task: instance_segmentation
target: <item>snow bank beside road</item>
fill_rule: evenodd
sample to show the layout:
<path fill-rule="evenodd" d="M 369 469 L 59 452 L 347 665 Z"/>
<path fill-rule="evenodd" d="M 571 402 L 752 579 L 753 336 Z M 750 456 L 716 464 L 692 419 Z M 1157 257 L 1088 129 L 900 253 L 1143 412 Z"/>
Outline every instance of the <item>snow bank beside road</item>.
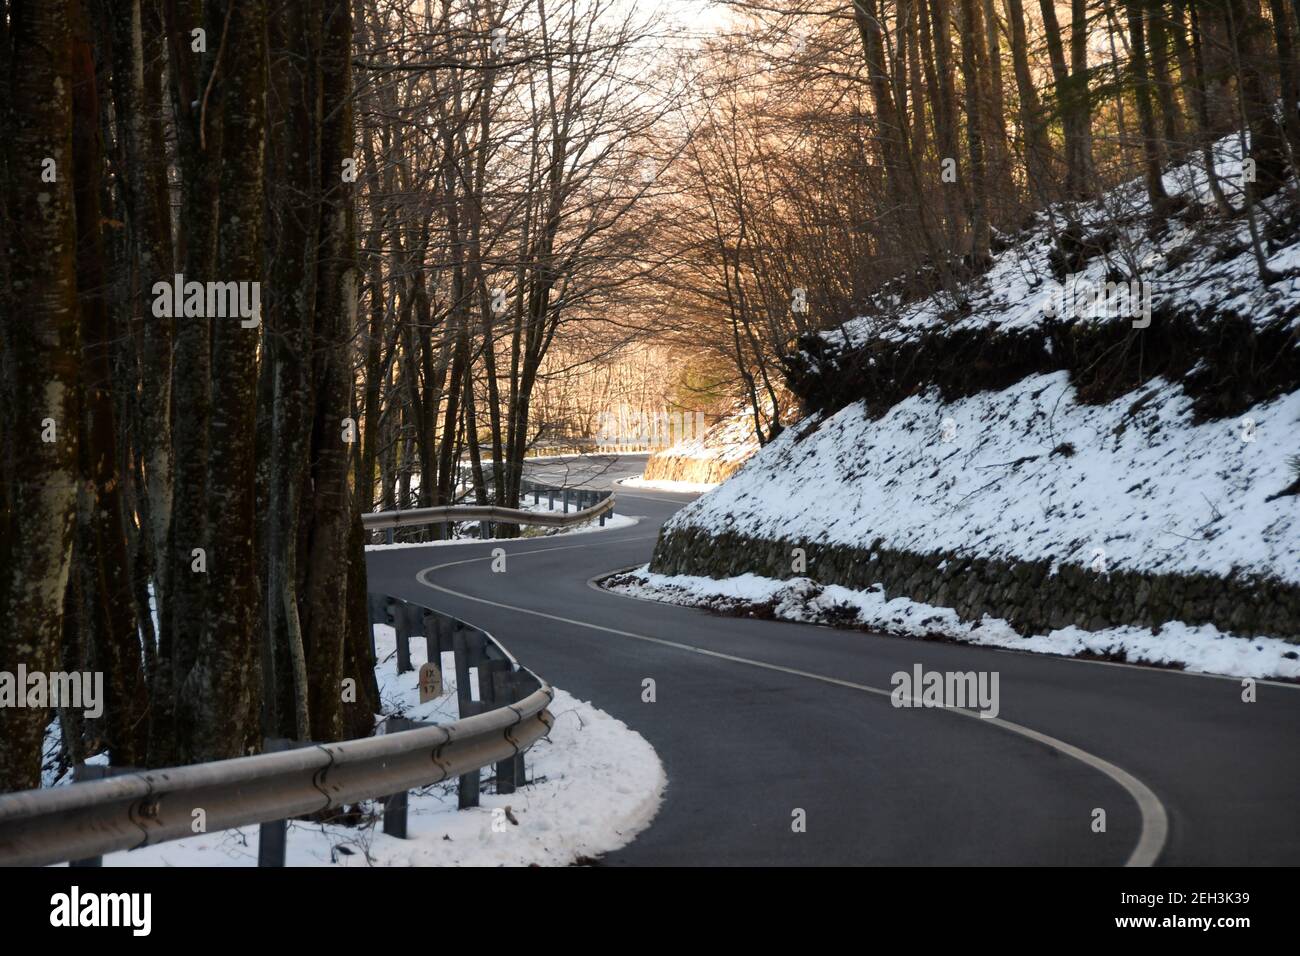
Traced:
<path fill-rule="evenodd" d="M 557 721 L 550 734 L 527 751 L 528 785 L 509 795 L 481 794 L 481 807 L 458 812 L 455 780 L 409 794 L 408 840 L 386 837 L 371 805 L 361 826 L 350 827 L 294 821 L 289 826 L 286 861 L 289 866 L 486 866 L 566 865 L 612 851 L 630 842 L 655 817 L 667 779 L 655 751 L 639 734 L 594 706 L 557 689 L 551 709 Z M 256 866 L 259 827 L 253 826 L 197 836 L 104 857 L 105 866 Z M 416 674 L 402 675 L 413 682 Z"/>
<path fill-rule="evenodd" d="M 648 479 L 641 477 L 632 477 L 620 480 L 619 484 L 632 488 L 646 490 L 657 490 L 682 493 L 706 493 L 718 487 L 719 482 L 694 482 L 663 479 Z"/>
<path fill-rule="evenodd" d="M 1069 626 L 1043 635 L 1021 635 L 1004 620 L 987 617 L 977 622 L 962 622 L 951 608 L 940 608 L 899 597 L 889 599 L 880 587 L 865 591 L 819 584 L 807 578 L 780 580 L 749 574 L 723 579 L 686 575 L 661 575 L 642 568 L 606 580 L 607 589 L 635 598 L 706 608 L 730 614 L 769 615 L 781 620 L 852 627 L 910 637 L 941 637 L 964 643 L 1065 656 L 1085 656 L 1177 667 L 1194 672 L 1246 677 L 1300 680 L 1300 653 L 1294 644 L 1275 638 L 1241 638 L 1223 634 L 1211 625 L 1191 626 L 1176 621 L 1165 625 L 1157 632 L 1139 627 L 1117 627 L 1092 632 Z"/>
<path fill-rule="evenodd" d="M 407 840 L 383 834 L 378 802 L 367 802 L 358 827 L 293 821 L 289 824 L 286 863 L 291 866 L 482 866 L 566 865 L 604 854 L 627 844 L 652 821 L 661 801 L 667 777 L 655 751 L 642 736 L 589 703 L 556 689 L 553 730 L 526 753 L 527 784 L 512 794 L 481 793 L 479 808 L 458 811 L 456 779 L 409 793 Z M 397 676 L 395 630 L 390 626 L 376 625 L 376 671 L 384 713 L 446 723 L 458 718 L 454 671 L 444 672 L 443 695 L 419 704 L 418 671 L 427 658 L 424 640 L 409 642 L 414 670 Z M 251 826 L 192 837 L 104 857 L 105 866 L 256 866 L 259 828 Z M 490 767 L 482 771 L 485 782 L 493 771 Z"/>
<path fill-rule="evenodd" d="M 778 580 L 801 574 L 824 585 L 883 590 L 969 622 L 1000 618 L 1026 635 L 1058 635 L 1073 625 L 1093 634 L 1131 628 L 1159 636 L 1159 648 L 1119 647 L 1115 654 L 1163 655 L 1179 627 L 1300 640 L 1300 338 L 1300 212 L 1284 191 L 1267 200 L 1269 227 L 1253 241 L 1245 219 L 1209 211 L 1207 179 L 1194 160 L 1165 177 L 1173 201 L 1168 215 L 1153 219 L 1140 181 L 1125 183 L 1090 203 L 1054 206 L 1017 234 L 999 236 L 989 269 L 946 283 L 926 266 L 883 287 L 843 326 L 804 336 L 783 362 L 792 389 L 811 414 L 758 451 L 735 475 L 666 522 L 650 566 L 659 573 L 724 578 L 750 573 Z M 1239 143 L 1229 138 L 1216 146 L 1220 176 L 1240 181 Z M 1255 254 L 1276 274 L 1261 278 Z"/>

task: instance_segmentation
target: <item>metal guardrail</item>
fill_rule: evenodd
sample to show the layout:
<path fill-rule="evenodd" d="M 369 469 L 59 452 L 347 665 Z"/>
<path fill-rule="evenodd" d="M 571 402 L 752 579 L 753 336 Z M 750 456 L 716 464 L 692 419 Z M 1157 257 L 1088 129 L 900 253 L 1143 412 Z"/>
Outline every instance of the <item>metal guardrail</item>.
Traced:
<path fill-rule="evenodd" d="M 525 482 L 522 490 L 524 495 L 532 494 L 537 504 L 543 494 L 547 495 L 552 510 L 558 495 L 563 505 L 563 513 L 478 505 L 453 505 L 369 513 L 362 516 L 363 527 L 366 531 L 457 521 L 472 521 L 525 524 L 547 527 L 570 527 L 599 517 L 604 525 L 604 518 L 613 512 L 616 497 L 611 493 L 579 489 L 558 488 Z M 567 511 L 571 500 L 578 509 L 571 513 Z"/>
<path fill-rule="evenodd" d="M 658 443 L 649 440 L 635 441 L 602 441 L 594 438 L 550 443 L 533 447 L 540 454 L 525 457 L 525 461 L 531 462 L 580 455 L 608 455 L 654 453 L 672 447 L 676 442 L 666 440 Z"/>
<path fill-rule="evenodd" d="M 481 521 L 525 524 L 552 527 L 567 527 L 599 517 L 611 511 L 615 503 L 612 495 L 604 500 L 590 507 L 570 513 L 555 514 L 494 506 L 444 506 L 373 513 L 361 516 L 363 527 L 368 530 L 404 527 L 415 525 L 456 521 Z"/>
<path fill-rule="evenodd" d="M 554 698 L 554 690 L 524 669 L 487 633 L 436 611 L 374 594 L 387 607 L 411 608 L 420 613 L 387 614 L 400 619 L 399 645 L 421 630 L 432 650 L 448 645 L 457 655 L 457 684 L 460 689 L 465 671 L 475 661 L 509 700 L 509 688 L 523 686 L 522 676 L 538 688 L 517 701 L 449 722 L 336 743 L 298 745 L 299 748 L 176 768 L 137 771 L 83 783 L 0 795 L 0 866 L 41 865 L 83 859 L 194 835 L 195 810 L 203 810 L 206 833 L 257 823 L 272 827 L 277 821 L 333 810 L 368 799 L 388 798 L 461 776 L 461 807 L 478 804 L 478 770 L 496 762 L 513 790 L 522 751 L 549 732 L 554 721 L 546 708 Z M 499 699 L 488 676 L 482 706 Z M 461 713 L 475 709 L 462 698 Z"/>

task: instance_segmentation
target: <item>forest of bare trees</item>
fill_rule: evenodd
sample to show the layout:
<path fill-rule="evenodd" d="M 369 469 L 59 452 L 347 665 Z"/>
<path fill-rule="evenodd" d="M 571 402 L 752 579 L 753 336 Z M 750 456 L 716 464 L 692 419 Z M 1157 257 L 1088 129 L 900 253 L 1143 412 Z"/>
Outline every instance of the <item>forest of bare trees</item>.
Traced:
<path fill-rule="evenodd" d="M 709 6 L 717 30 L 672 27 L 658 6 L 617 0 L 0 0 L 0 442 L 0 672 L 103 671 L 108 694 L 102 718 L 60 709 L 56 735 L 45 710 L 0 706 L 0 790 L 40 786 L 43 776 L 106 750 L 113 765 L 160 766 L 253 753 L 268 736 L 330 741 L 372 733 L 378 703 L 368 633 L 362 513 L 467 500 L 517 507 L 526 455 L 546 438 L 589 435 L 603 403 L 662 403 L 691 411 L 745 401 L 763 442 L 781 430 L 781 355 L 799 336 L 921 293 L 960 291 L 1035 211 L 1055 203 L 1068 233 L 1071 205 L 1141 177 L 1154 216 L 1173 212 L 1160 172 L 1174 160 L 1206 162 L 1220 216 L 1268 232 L 1260 200 L 1294 188 L 1300 141 L 1296 96 L 1300 6 L 1293 0 L 790 0 L 686 4 L 685 23 Z M 1242 135 L 1255 174 L 1238 190 L 1217 182 L 1209 156 L 1216 139 Z"/>
<path fill-rule="evenodd" d="M 762 440 L 774 426 L 764 416 L 781 369 L 780 355 L 802 334 L 859 314 L 887 318 L 899 300 L 945 292 L 960 314 L 963 286 L 1040 211 L 1051 204 L 1063 236 L 1075 233 L 1074 203 L 1099 197 L 1122 180 L 1142 179 L 1156 217 L 1175 213 L 1159 174 L 1172 163 L 1199 158 L 1225 223 L 1245 218 L 1254 236 L 1263 279 L 1276 281 L 1263 264 L 1262 237 L 1286 222 L 1265 223 L 1259 202 L 1283 189 L 1294 192 L 1298 148 L 1295 39 L 1300 29 L 1300 8 L 1288 0 L 1041 0 L 886 0 L 757 2 L 729 0 L 733 28 L 706 41 L 708 66 L 690 78 L 694 95 L 675 162 L 665 243 L 670 257 L 658 278 L 681 302 L 680 321 L 733 365 L 735 393 L 750 402 Z M 1211 145 L 1229 133 L 1243 135 L 1253 174 L 1243 183 L 1221 183 L 1211 161 Z"/>
<path fill-rule="evenodd" d="M 50 759 L 64 767 L 105 749 L 114 765 L 153 766 L 246 754 L 268 736 L 328 740 L 370 734 L 378 707 L 370 654 L 360 513 L 381 506 L 445 503 L 464 496 L 516 504 L 523 458 L 539 432 L 531 406 L 555 341 L 590 346 L 576 365 L 616 356 L 640 331 L 601 323 L 640 275 L 640 149 L 671 96 L 654 95 L 645 23 L 601 0 L 546 5 L 412 0 L 45 0 L 0 4 L 3 65 L 4 422 L 2 671 L 102 670 L 107 676 L 105 716 L 92 722 L 60 710 L 58 754 L 47 754 L 45 712 L 0 708 L 0 784 L 35 787 Z M 211 312 L 236 288 L 252 312 Z"/>

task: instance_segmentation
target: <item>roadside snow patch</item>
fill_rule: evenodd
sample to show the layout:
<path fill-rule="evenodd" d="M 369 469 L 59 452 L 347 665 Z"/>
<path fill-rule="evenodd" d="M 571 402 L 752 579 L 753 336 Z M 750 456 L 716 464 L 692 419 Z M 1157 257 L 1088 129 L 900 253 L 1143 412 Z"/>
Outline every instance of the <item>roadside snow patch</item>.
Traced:
<path fill-rule="evenodd" d="M 1042 635 L 1021 636 L 1004 620 L 986 616 L 979 622 L 961 621 L 954 609 L 937 607 L 900 597 L 890 599 L 879 586 L 865 592 L 836 585 L 821 585 L 807 578 L 779 580 L 749 574 L 721 579 L 689 575 L 657 575 L 644 566 L 605 581 L 607 589 L 632 597 L 710 609 L 726 613 L 768 613 L 781 620 L 852 627 L 911 637 L 941 637 L 964 643 L 1065 656 L 1094 656 L 1137 663 L 1179 667 L 1193 672 L 1260 678 L 1300 679 L 1300 647 L 1271 637 L 1244 638 L 1226 634 L 1211 625 L 1193 626 L 1178 622 L 1167 623 L 1157 632 L 1139 627 L 1117 627 L 1092 632 L 1071 626 Z"/>
<path fill-rule="evenodd" d="M 408 794 L 408 840 L 383 834 L 380 803 L 366 801 L 359 826 L 290 821 L 285 862 L 290 866 L 501 866 L 566 865 L 622 848 L 650 824 L 659 806 L 668 779 L 656 752 L 642 736 L 595 706 L 558 689 L 550 710 L 556 721 L 550 733 L 526 752 L 527 784 L 512 794 L 480 793 L 480 807 L 459 811 L 456 778 Z M 444 694 L 423 704 L 419 703 L 418 670 L 426 659 L 426 642 L 410 641 L 412 672 L 396 674 L 396 635 L 392 626 L 375 625 L 376 671 L 383 711 L 415 719 L 446 723 L 458 718 L 454 671 L 444 671 Z M 107 855 L 104 866 L 256 866 L 260 827 L 247 826 Z M 487 767 L 481 774 L 488 791 L 493 767 Z"/>
<path fill-rule="evenodd" d="M 286 861 L 289 866 L 499 866 L 566 865 L 623 847 L 648 825 L 657 811 L 667 779 L 654 749 L 640 735 L 606 713 L 558 689 L 551 710 L 557 720 L 550 734 L 527 751 L 528 785 L 509 795 L 481 794 L 481 807 L 458 811 L 456 780 L 410 793 L 407 840 L 387 836 L 371 812 L 359 827 L 292 821 L 289 826 Z M 252 826 L 201 835 L 104 857 L 104 866 L 256 866 L 259 827 Z"/>
<path fill-rule="evenodd" d="M 657 490 L 682 493 L 706 493 L 718 487 L 719 483 L 677 481 L 664 479 L 646 479 L 642 477 L 632 477 L 620 480 L 618 484 L 633 488 L 648 490 Z"/>

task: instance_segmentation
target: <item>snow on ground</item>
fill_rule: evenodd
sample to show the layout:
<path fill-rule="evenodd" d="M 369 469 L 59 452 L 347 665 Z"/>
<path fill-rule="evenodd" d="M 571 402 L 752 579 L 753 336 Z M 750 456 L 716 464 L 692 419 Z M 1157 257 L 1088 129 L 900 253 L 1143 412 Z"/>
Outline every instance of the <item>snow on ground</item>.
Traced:
<path fill-rule="evenodd" d="M 705 493 L 717 487 L 720 483 L 678 481 L 663 479 L 646 479 L 642 477 L 631 477 L 620 480 L 616 483 L 632 488 L 647 490 L 657 490 L 687 493 Z"/>
<path fill-rule="evenodd" d="M 783 620 L 853 627 L 911 637 L 942 637 L 964 643 L 1065 656 L 1089 655 L 1132 662 L 1180 667 L 1188 671 L 1243 677 L 1300 680 L 1300 652 L 1295 645 L 1276 638 L 1244 638 L 1225 635 L 1212 626 L 1192 626 L 1172 621 L 1157 632 L 1139 627 L 1119 627 L 1090 632 L 1072 626 L 1041 635 L 1020 636 L 1005 620 L 985 616 L 980 622 L 962 622 L 953 609 L 936 607 L 901 597 L 890 599 L 879 585 L 868 591 L 819 584 L 805 577 L 783 581 L 749 574 L 718 580 L 701 576 L 656 574 L 643 567 L 605 581 L 606 588 L 631 597 L 712 609 L 732 614 L 760 610 Z"/>
<path fill-rule="evenodd" d="M 1007 388 L 945 402 L 937 389 L 910 395 L 873 422 L 862 401 L 791 425 L 714 490 L 685 507 L 663 526 L 665 535 L 684 528 L 765 540 L 1020 561 L 1149 574 L 1198 574 L 1300 582 L 1300 519 L 1293 487 L 1300 478 L 1300 391 L 1276 397 L 1227 420 L 1195 422 L 1192 401 L 1178 384 L 1158 378 L 1106 405 L 1081 405 L 1066 371 L 1029 376 Z M 860 349 L 869 375 L 874 353 L 930 335 L 1032 331 L 1053 320 L 1132 323 L 1148 293 L 1151 313 L 1200 321 L 1227 314 L 1300 332 L 1300 236 L 1287 226 L 1289 196 L 1283 191 L 1258 207 L 1268 266 L 1283 276 L 1269 285 L 1259 278 L 1245 216 L 1226 221 L 1216 210 L 1199 155 L 1165 174 L 1166 190 L 1189 204 L 1187 210 L 1154 227 L 1142 181 L 1123 184 L 1090 203 L 1044 210 L 994 258 L 990 270 L 964 286 L 961 304 L 947 291 L 907 302 L 890 288 L 873 302 L 872 313 L 820 334 L 828 347 L 823 375 L 845 374 L 835 355 L 839 348 Z M 752 603 L 780 616 L 834 622 L 841 613 L 865 627 L 1067 654 L 1089 653 L 1218 672 L 1299 677 L 1296 646 L 1282 641 L 1228 636 L 1209 626 L 1167 624 L 1156 633 L 1134 627 L 1088 633 L 1073 627 L 1043 635 L 1019 636 L 1003 620 L 959 621 L 954 611 L 802 580 L 780 582 L 747 576 L 723 580 L 656 577 L 645 596 L 669 594 L 690 603 Z M 1229 201 L 1242 204 L 1240 138 L 1228 137 L 1214 145 L 1215 167 Z M 1089 296 L 1120 279 L 1142 280 L 1136 301 L 1090 303 Z M 1072 219 L 1082 227 L 1074 242 L 1057 243 Z M 1062 248 L 1083 258 L 1061 260 Z"/>
<path fill-rule="evenodd" d="M 409 794 L 407 840 L 386 836 L 372 803 L 360 827 L 292 821 L 289 826 L 286 861 L 291 866 L 488 866 L 565 865 L 609 852 L 629 843 L 655 817 L 667 780 L 657 754 L 641 735 L 597 708 L 558 689 L 550 709 L 556 721 L 550 734 L 525 753 L 528 785 L 509 795 L 482 792 L 480 808 L 458 811 L 456 779 Z M 384 713 L 446 723 L 458 717 L 454 670 L 444 668 L 444 695 L 420 705 L 417 683 L 418 668 L 426 661 L 424 640 L 410 641 L 413 671 L 397 676 L 395 629 L 380 624 L 375 630 L 378 678 Z M 259 828 L 251 825 L 105 856 L 105 866 L 256 866 Z M 487 782 L 492 768 L 485 768 L 482 778 Z"/>
<path fill-rule="evenodd" d="M 1079 405 L 1065 372 L 1028 377 L 1003 391 L 982 393 L 944 405 L 935 390 L 906 399 L 872 422 L 858 402 L 825 419 L 812 417 L 787 429 L 720 487 L 684 507 L 665 526 L 666 531 L 687 527 L 773 539 L 871 547 L 874 542 L 891 549 L 1018 560 L 1041 559 L 1093 567 L 1101 548 L 1106 570 L 1231 575 L 1242 571 L 1300 582 L 1300 523 L 1295 496 L 1274 497 L 1295 479 L 1300 391 L 1257 405 L 1240 418 L 1192 424 L 1191 403 L 1178 385 L 1158 381 L 1102 407 Z"/>
<path fill-rule="evenodd" d="M 408 812 L 408 840 L 385 836 L 379 821 L 369 814 L 361 827 L 350 827 L 294 821 L 289 824 L 286 859 L 288 866 L 490 866 L 565 865 L 614 850 L 630 842 L 655 817 L 667 779 L 655 751 L 640 735 L 606 713 L 557 689 L 551 709 L 557 721 L 549 736 L 533 746 L 525 756 L 530 784 L 509 795 L 481 794 L 481 807 L 458 812 L 456 780 L 410 793 Z M 251 826 L 187 838 L 104 857 L 105 866 L 256 866 L 259 827 Z M 509 808 L 509 816 L 493 813 L 497 808 Z"/>
<path fill-rule="evenodd" d="M 900 342 L 927 331 L 985 330 L 991 333 L 1038 327 L 1064 291 L 1067 303 L 1075 301 L 1072 290 L 1101 288 L 1113 267 L 1129 278 L 1148 281 L 1153 310 L 1233 313 L 1258 321 L 1272 321 L 1300 303 L 1300 235 L 1267 253 L 1269 267 L 1288 276 L 1269 286 L 1259 280 L 1244 216 L 1226 228 L 1213 209 L 1212 196 L 1199 154 L 1185 164 L 1172 167 L 1163 177 L 1168 194 L 1183 196 L 1207 211 L 1205 222 L 1215 226 L 1208 236 L 1198 226 L 1171 219 L 1169 228 L 1148 236 L 1150 206 L 1140 179 L 1121 185 L 1092 202 L 1075 206 L 1074 214 L 1090 235 L 1116 226 L 1119 236 L 1109 254 L 1093 256 L 1082 270 L 1067 277 L 1064 286 L 1054 278 L 1049 258 L 1066 223 L 1063 206 L 1039 212 L 1027 237 L 1021 237 L 994 257 L 991 268 L 967 287 L 968 307 L 955 315 L 951 296 L 942 293 L 905 303 L 895 294 L 875 303 L 881 316 L 862 316 L 822 335 L 830 344 L 856 346 L 871 340 Z M 1227 198 L 1239 207 L 1242 203 L 1240 140 L 1235 134 L 1219 141 L 1214 148 L 1216 170 Z M 1271 214 L 1288 200 L 1284 192 L 1262 204 L 1264 213 Z M 1128 314 L 1095 317 L 1101 320 L 1130 322 Z M 1290 326 L 1300 327 L 1300 316 Z"/>

